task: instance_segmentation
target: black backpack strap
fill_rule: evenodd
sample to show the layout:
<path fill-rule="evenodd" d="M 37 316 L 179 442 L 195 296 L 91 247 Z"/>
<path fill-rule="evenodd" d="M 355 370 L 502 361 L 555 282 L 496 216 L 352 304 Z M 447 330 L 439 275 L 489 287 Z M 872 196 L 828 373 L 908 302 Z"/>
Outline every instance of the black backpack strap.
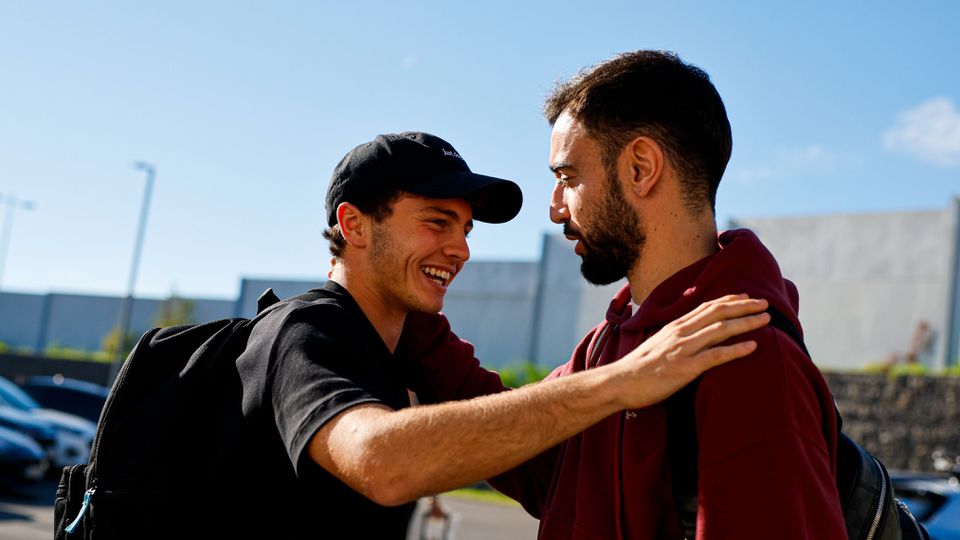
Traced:
<path fill-rule="evenodd" d="M 268 288 L 257 298 L 257 312 L 258 314 L 264 311 L 264 310 L 280 301 L 280 299 L 274 292 L 272 288 Z"/>
<path fill-rule="evenodd" d="M 923 526 L 916 521 L 905 506 L 895 499 L 891 481 L 882 463 L 841 432 L 842 418 L 835 402 L 837 425 L 837 484 L 849 538 L 862 538 L 868 529 L 876 533 L 876 538 L 890 538 L 899 537 L 925 540 L 929 538 Z M 671 467 L 676 504 L 684 534 L 689 539 L 695 538 L 696 510 L 696 474 L 693 475 L 693 487 L 691 496 L 689 469 L 696 470 L 697 448 L 693 408 L 694 392 L 683 398 L 672 409 L 673 417 L 668 418 L 668 449 L 671 455 Z M 792 338 L 808 358 L 812 359 L 799 331 L 788 317 L 771 306 L 768 311 L 771 317 L 770 326 L 782 331 Z M 676 444 L 688 445 L 691 432 L 693 439 L 693 458 L 689 449 Z M 679 421 L 679 425 L 670 426 L 673 421 Z"/>
<path fill-rule="evenodd" d="M 313 289 L 298 295 L 282 299 L 277 296 L 272 288 L 268 288 L 258 297 L 257 304 L 257 312 L 255 317 L 249 321 L 251 324 L 255 324 L 270 312 L 281 308 L 282 305 L 288 305 L 292 303 L 300 302 L 308 304 L 323 300 L 326 296 L 323 289 Z"/>
<path fill-rule="evenodd" d="M 788 317 L 771 305 L 766 312 L 771 316 L 770 326 L 778 329 L 790 336 L 803 351 L 808 358 L 812 358 L 804 343 L 803 339 L 798 329 L 792 323 Z"/>
<path fill-rule="evenodd" d="M 679 516 L 681 529 L 685 538 L 692 540 L 695 536 L 698 501 L 698 464 L 699 447 L 696 432 L 695 401 L 699 378 L 682 389 L 668 400 L 667 446 L 675 505 Z M 787 316 L 771 306 L 767 311 L 771 317 L 770 326 L 779 329 L 792 338 L 808 357 L 810 356 L 799 331 Z M 837 409 L 838 431 L 841 419 Z"/>
<path fill-rule="evenodd" d="M 771 317 L 770 326 L 778 329 L 782 331 L 792 338 L 796 344 L 800 347 L 806 356 L 812 360 L 812 357 L 809 352 L 798 329 L 792 323 L 788 317 L 772 306 L 770 306 L 767 311 Z M 835 402 L 835 407 L 837 422 L 837 431 L 840 432 L 842 428 L 842 417 Z"/>

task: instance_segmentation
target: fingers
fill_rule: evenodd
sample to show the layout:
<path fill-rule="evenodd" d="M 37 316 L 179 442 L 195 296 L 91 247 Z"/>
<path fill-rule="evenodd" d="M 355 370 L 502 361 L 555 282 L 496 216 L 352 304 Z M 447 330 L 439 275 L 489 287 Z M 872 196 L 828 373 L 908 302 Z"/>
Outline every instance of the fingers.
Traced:
<path fill-rule="evenodd" d="M 770 322 L 770 316 L 767 312 L 739 317 L 715 322 L 701 329 L 689 336 L 691 345 L 696 348 L 706 348 L 723 342 L 735 336 L 755 330 L 764 326 Z"/>
<path fill-rule="evenodd" d="M 750 354 L 757 348 L 757 344 L 754 340 L 749 340 L 730 345 L 709 348 L 695 356 L 694 360 L 703 371 L 735 359 L 741 358 Z"/>
<path fill-rule="evenodd" d="M 681 335 L 692 335 L 709 326 L 719 321 L 727 320 L 762 312 L 768 308 L 768 302 L 764 299 L 750 299 L 745 296 L 730 296 L 701 304 L 686 316 L 680 318 L 674 323 Z"/>
<path fill-rule="evenodd" d="M 680 323 L 686 322 L 714 306 L 725 303 L 734 302 L 740 300 L 745 300 L 749 298 L 747 294 L 732 294 L 704 302 L 686 314 L 678 318 L 675 322 Z"/>

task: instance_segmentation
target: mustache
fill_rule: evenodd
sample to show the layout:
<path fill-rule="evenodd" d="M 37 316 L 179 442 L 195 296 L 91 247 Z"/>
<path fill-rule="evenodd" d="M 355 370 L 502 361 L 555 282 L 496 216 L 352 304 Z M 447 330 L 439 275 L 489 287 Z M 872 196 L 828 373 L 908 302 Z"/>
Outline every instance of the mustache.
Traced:
<path fill-rule="evenodd" d="M 570 224 L 570 222 L 563 222 L 563 235 L 571 237 L 575 237 L 582 240 L 582 236 L 581 232 Z"/>

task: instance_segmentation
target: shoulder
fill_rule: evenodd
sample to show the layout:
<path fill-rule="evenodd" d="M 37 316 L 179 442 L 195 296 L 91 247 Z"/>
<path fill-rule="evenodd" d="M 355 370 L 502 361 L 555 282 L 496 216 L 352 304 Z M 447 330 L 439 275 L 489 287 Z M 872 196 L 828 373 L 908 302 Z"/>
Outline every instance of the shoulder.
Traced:
<path fill-rule="evenodd" d="M 286 300 L 280 305 L 263 314 L 256 324 L 251 334 L 251 347 L 267 346 L 274 349 L 278 347 L 308 340 L 317 340 L 333 342 L 359 340 L 361 323 L 353 313 L 335 299 L 323 297 L 318 299 L 307 301 L 298 299 Z"/>
<path fill-rule="evenodd" d="M 696 395 L 697 416 L 715 423 L 746 426 L 750 434 L 743 434 L 745 438 L 778 431 L 791 427 L 805 434 L 820 433 L 822 420 L 831 414 L 832 396 L 819 370 L 791 337 L 777 329 L 767 327 L 743 336 L 757 341 L 758 347 L 751 355 L 711 369 L 702 376 Z"/>
<path fill-rule="evenodd" d="M 698 416 L 703 415 L 718 419 L 723 417 L 761 420 L 769 429 L 776 429 L 795 416 L 798 408 L 813 412 L 821 407 L 821 403 L 830 401 L 829 391 L 819 371 L 810 359 L 791 338 L 780 330 L 767 327 L 744 335 L 741 339 L 751 339 L 757 341 L 758 347 L 752 354 L 709 370 L 702 375 L 696 394 Z"/>
<path fill-rule="evenodd" d="M 767 386 L 785 384 L 786 378 L 794 376 L 798 373 L 796 366 L 813 366 L 812 361 L 792 338 L 779 329 L 769 327 L 765 327 L 735 338 L 730 341 L 753 340 L 758 344 L 756 350 L 748 356 L 711 369 L 704 374 L 701 386 L 709 390 L 715 386 L 719 387 L 751 385 L 762 382 Z M 801 368 L 800 373 L 809 371 Z"/>

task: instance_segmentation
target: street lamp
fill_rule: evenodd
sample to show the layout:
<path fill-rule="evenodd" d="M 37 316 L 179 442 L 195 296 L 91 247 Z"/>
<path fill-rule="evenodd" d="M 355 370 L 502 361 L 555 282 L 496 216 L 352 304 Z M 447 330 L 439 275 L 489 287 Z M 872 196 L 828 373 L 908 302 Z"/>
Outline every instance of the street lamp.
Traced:
<path fill-rule="evenodd" d="M 128 282 L 127 293 L 122 302 L 119 324 L 119 336 L 114 360 L 109 371 L 107 385 L 111 386 L 117 375 L 124 359 L 123 355 L 125 348 L 126 336 L 129 331 L 130 321 L 134 299 L 134 290 L 142 246 L 153 183 L 156 169 L 153 165 L 143 161 L 137 161 L 134 165 L 135 169 L 144 171 L 146 175 L 146 181 L 134 251 Z"/>
<path fill-rule="evenodd" d="M 0 283 L 1 285 L 6 261 L 6 256 L 9 244 L 15 211 L 18 209 L 27 210 L 33 210 L 35 204 L 30 201 L 19 200 L 15 195 L 10 195 L 6 196 L 0 195 L 0 200 L 6 199 L 6 210 L 2 234 L 0 238 Z"/>

